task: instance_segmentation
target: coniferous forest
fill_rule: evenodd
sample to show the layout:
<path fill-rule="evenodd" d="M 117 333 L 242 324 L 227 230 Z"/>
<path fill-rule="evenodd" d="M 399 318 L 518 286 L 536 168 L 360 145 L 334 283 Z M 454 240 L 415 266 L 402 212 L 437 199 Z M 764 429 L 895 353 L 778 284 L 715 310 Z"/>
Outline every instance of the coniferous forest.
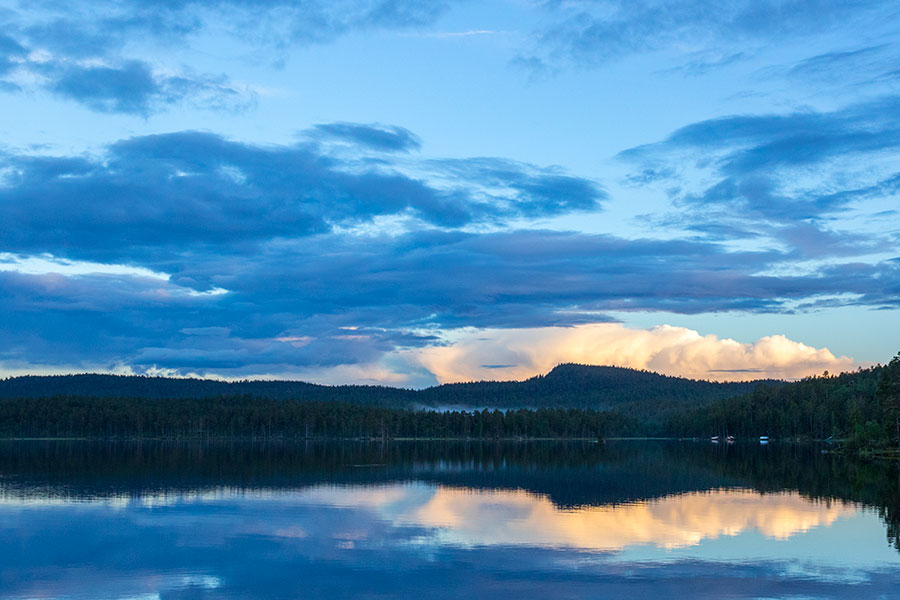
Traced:
<path fill-rule="evenodd" d="M 842 439 L 863 447 L 892 446 L 900 432 L 900 354 L 888 364 L 833 376 L 828 374 L 788 383 L 771 381 L 729 384 L 702 382 L 619 368 L 562 365 L 547 375 L 520 382 L 455 384 L 419 391 L 360 386 L 329 387 L 293 382 L 240 382 L 233 384 L 198 380 L 107 376 L 99 375 L 13 378 L 0 382 L 0 437 L 131 438 L 210 438 L 233 437 L 262 438 L 584 438 L 632 436 L 702 437 L 711 435 L 803 439 Z"/>

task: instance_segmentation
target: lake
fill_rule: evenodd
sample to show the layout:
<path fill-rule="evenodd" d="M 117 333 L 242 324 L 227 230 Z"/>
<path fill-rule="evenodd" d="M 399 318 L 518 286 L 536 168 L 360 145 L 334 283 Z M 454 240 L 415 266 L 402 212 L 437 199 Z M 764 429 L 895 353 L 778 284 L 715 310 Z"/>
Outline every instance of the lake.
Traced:
<path fill-rule="evenodd" d="M 896 465 L 837 456 L 816 446 L 665 441 L 472 443 L 234 443 L 0 441 L 0 598 L 182 599 L 211 598 L 900 598 L 900 486 Z"/>

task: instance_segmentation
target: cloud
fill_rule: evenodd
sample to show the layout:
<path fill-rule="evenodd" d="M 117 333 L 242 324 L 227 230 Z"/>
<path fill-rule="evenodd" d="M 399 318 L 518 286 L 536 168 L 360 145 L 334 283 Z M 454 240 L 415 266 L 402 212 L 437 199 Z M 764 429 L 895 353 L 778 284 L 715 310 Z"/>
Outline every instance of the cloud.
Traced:
<path fill-rule="evenodd" d="M 832 51 L 816 55 L 798 62 L 789 69 L 785 75 L 789 77 L 800 77 L 816 79 L 845 76 L 850 71 L 868 70 L 873 62 L 878 63 L 889 45 L 883 44 L 881 45 L 869 46 L 848 50 Z"/>
<path fill-rule="evenodd" d="M 505 32 L 483 29 L 471 29 L 473 30 L 459 31 L 434 32 L 418 34 L 419 36 L 440 39 L 452 39 L 474 37 L 491 36 L 503 33 Z"/>
<path fill-rule="evenodd" d="M 625 150 L 617 156 L 637 170 L 628 180 L 635 185 L 663 185 L 678 211 L 666 217 L 668 224 L 733 238 L 764 236 L 810 257 L 887 252 L 894 246 L 893 232 L 884 229 L 868 231 L 864 235 L 839 231 L 840 217 L 850 211 L 869 216 L 884 209 L 897 189 L 900 175 L 892 158 L 900 147 L 900 98 L 888 95 L 826 112 L 806 110 L 784 114 L 734 115 L 697 122 L 678 129 L 662 141 Z M 806 244 L 814 236 L 831 243 Z"/>
<path fill-rule="evenodd" d="M 689 597 L 708 590 L 735 598 L 782 597 L 875 598 L 892 596 L 899 581 L 893 563 L 883 567 L 866 554 L 849 561 L 829 543 L 808 544 L 812 540 L 839 540 L 842 532 L 827 527 L 838 522 L 882 530 L 874 511 L 839 502 L 814 502 L 796 493 L 728 489 L 669 495 L 653 501 L 562 508 L 545 495 L 493 488 L 481 472 L 484 490 L 423 484 L 422 461 L 413 468 L 379 469 L 380 479 L 359 468 L 353 478 L 369 485 L 337 486 L 324 475 L 295 470 L 297 482 L 315 478 L 323 483 L 298 489 L 176 489 L 111 497 L 106 489 L 73 503 L 69 488 L 48 500 L 46 487 L 8 484 L 3 500 L 4 527 L 0 532 L 3 547 L 21 547 L 27 539 L 29 552 L 11 555 L 4 590 L 18 597 L 55 596 L 196 598 L 201 597 L 321 597 L 372 596 L 449 599 L 469 596 L 497 598 L 562 597 L 653 598 L 664 588 L 670 597 Z M 746 540 L 729 538 L 744 533 L 780 558 L 772 560 L 697 560 L 695 555 L 740 551 Z M 482 462 L 473 467 L 461 462 L 440 465 L 439 479 L 453 472 L 472 481 Z M 796 546 L 758 538 L 788 539 L 818 527 L 813 537 L 799 539 Z M 491 467 L 511 481 L 516 472 L 500 465 Z M 615 463 L 607 469 L 618 475 L 623 470 Z"/>
<path fill-rule="evenodd" d="M 43 88 L 61 98 L 72 100 L 96 112 L 126 114 L 145 116 L 181 104 L 188 104 L 196 108 L 233 111 L 243 110 L 255 104 L 256 94 L 251 90 L 234 85 L 226 77 L 192 73 L 186 70 L 168 74 L 159 72 L 144 60 L 109 60 L 96 56 L 86 60 L 77 60 L 57 55 L 35 56 L 11 38 L 0 39 L 0 76 L 7 76 L 19 81 L 5 81 L 5 91 L 13 93 L 26 89 Z"/>
<path fill-rule="evenodd" d="M 185 46 L 202 33 L 213 35 L 224 33 L 253 52 L 265 47 L 280 60 L 290 46 L 328 42 L 354 31 L 418 27 L 431 23 L 449 7 L 446 1 L 415 2 L 404 0 L 350 0 L 305 2 L 237 0 L 158 2 L 138 0 L 99 0 L 88 2 L 35 2 L 0 15 L 7 33 L 0 37 L 0 92 L 12 93 L 39 87 L 98 112 L 147 116 L 185 103 L 202 109 L 234 111 L 253 107 L 257 96 L 250 90 L 230 82 L 227 77 L 167 66 L 155 66 L 128 53 L 134 39 L 160 47 Z"/>
<path fill-rule="evenodd" d="M 685 55 L 693 62 L 690 56 L 724 47 L 753 49 L 769 42 L 801 38 L 848 27 L 848 23 L 878 25 L 896 16 L 896 8 L 889 3 L 878 0 L 843 3 L 816 0 L 812 2 L 796 0 L 732 0 L 712 4 L 704 0 L 643 0 L 638 2 L 615 0 L 606 2 L 544 2 L 548 22 L 535 33 L 533 49 L 522 54 L 521 62 L 553 67 L 573 64 L 580 67 L 596 67 L 634 54 L 671 50 Z M 724 64 L 731 62 L 727 58 L 704 62 L 707 68 L 717 62 Z M 739 56 L 741 51 L 732 51 L 730 56 Z"/>
<path fill-rule="evenodd" d="M 849 370 L 857 365 L 848 357 L 836 357 L 826 348 L 818 349 L 790 340 L 782 335 L 767 336 L 753 343 L 742 343 L 709 335 L 704 336 L 693 330 L 665 325 L 649 329 L 630 329 L 614 322 L 561 328 L 557 327 L 525 329 L 479 329 L 466 331 L 453 337 L 458 339 L 448 345 L 427 347 L 413 351 L 418 360 L 442 383 L 500 379 L 523 379 L 550 371 L 557 364 L 570 362 L 584 364 L 621 366 L 698 379 L 725 380 L 749 380 L 763 378 L 795 379 L 829 370 L 834 373 Z M 485 362 L 498 361 L 514 365 L 506 368 L 486 368 Z"/>
<path fill-rule="evenodd" d="M 393 126 L 366 125 L 351 123 L 328 123 L 316 125 L 311 134 L 317 137 L 332 138 L 382 151 L 397 151 L 406 152 L 421 149 L 421 140 L 409 130 L 401 127 Z"/>
<path fill-rule="evenodd" d="M 888 93 L 896 91 L 896 83 L 900 78 L 900 70 L 897 66 L 899 55 L 894 45 L 890 43 L 881 43 L 839 48 L 816 54 L 800 60 L 761 68 L 752 76 L 758 80 L 778 80 L 794 83 L 801 82 L 815 90 L 817 95 L 822 93 L 839 94 L 845 93 L 856 98 L 861 92 L 872 93 Z"/>
<path fill-rule="evenodd" d="M 0 155 L 0 309 L 11 323 L 0 332 L 0 363 L 21 370 L 23 364 L 116 365 L 235 377 L 274 373 L 334 380 L 339 373 L 383 381 L 431 382 L 434 377 L 411 357 L 420 349 L 442 343 L 443 332 L 466 327 L 519 330 L 587 325 L 609 321 L 609 311 L 666 311 L 690 314 L 714 312 L 787 312 L 839 305 L 898 307 L 900 264 L 890 260 L 857 261 L 857 252 L 882 248 L 862 235 L 789 220 L 766 222 L 767 232 L 789 242 L 790 248 L 749 251 L 710 239 L 655 239 L 509 228 L 521 219 L 598 210 L 607 194 L 595 181 L 570 175 L 557 167 L 532 165 L 500 158 L 422 159 L 379 149 L 369 141 L 373 126 L 340 123 L 341 147 L 311 138 L 289 146 L 249 144 L 205 132 L 183 132 L 134 137 L 114 143 L 97 155 L 50 156 L 10 152 Z M 401 128 L 377 126 L 395 148 L 415 137 Z M 529 365 L 515 358 L 481 356 L 473 366 Z M 718 373 L 754 365 L 710 364 Z M 875 187 L 852 190 L 861 197 L 881 194 Z M 667 147 L 640 151 L 669 156 Z M 827 262 L 806 263 L 809 256 L 832 258 Z M 738 131 L 735 138 L 757 137 Z"/>
<path fill-rule="evenodd" d="M 0 76 L 4 76 L 16 68 L 20 61 L 24 59 L 27 55 L 27 49 L 25 48 L 14 39 L 6 35 L 0 35 Z"/>
<path fill-rule="evenodd" d="M 71 67 L 61 71 L 50 86 L 51 90 L 58 94 L 78 101 L 97 111 L 144 114 L 148 112 L 151 98 L 160 95 L 160 87 L 153 77 L 147 64 L 137 61 L 132 61 L 119 68 L 101 67 Z"/>
<path fill-rule="evenodd" d="M 444 343 L 443 332 L 464 327 L 517 331 L 541 348 L 543 328 L 567 332 L 608 320 L 605 311 L 740 312 L 789 312 L 835 305 L 899 307 L 900 264 L 839 264 L 789 276 L 755 274 L 784 258 L 781 254 L 736 252 L 705 242 L 634 240 L 573 233 L 522 231 L 482 234 L 433 230 L 399 235 L 321 234 L 290 240 L 261 241 L 250 250 L 212 237 L 176 251 L 169 247 L 131 249 L 138 263 L 154 267 L 91 267 L 88 262 L 39 268 L 22 257 L 0 272 L 0 309 L 9 321 L 0 333 L 0 363 L 11 364 L 58 362 L 67 365 L 129 364 L 139 371 L 156 368 L 233 377 L 268 374 L 335 382 L 339 373 L 384 381 L 387 373 L 405 377 L 409 385 L 429 384 L 432 376 L 415 357 L 419 349 Z M 517 365 L 532 375 L 536 362 L 498 353 L 473 355 L 470 367 L 483 374 L 482 366 Z M 704 365 L 708 371 L 758 367 L 743 356 L 733 363 Z M 94 251 L 122 255 L 123 248 L 100 245 Z M 506 369 L 488 369 L 491 378 L 508 376 Z M 577 360 L 548 354 L 551 368 L 558 360 Z M 669 368 L 655 362 L 647 368 Z"/>
<path fill-rule="evenodd" d="M 475 158 L 433 160 L 428 163 L 436 172 L 454 181 L 462 180 L 481 187 L 492 205 L 502 205 L 512 200 L 516 208 L 524 216 L 545 216 L 555 213 L 594 209 L 607 198 L 606 192 L 590 179 L 568 176 L 560 167 L 549 167 L 539 168 L 514 161 L 490 157 L 473 157 Z"/>
<path fill-rule="evenodd" d="M 680 128 L 663 141 L 633 148 L 619 154 L 620 158 L 631 160 L 647 159 L 674 151 L 707 149 L 711 152 L 724 152 L 721 157 L 707 153 L 706 160 L 716 158 L 715 164 L 724 173 L 732 175 L 744 174 L 761 167 L 774 168 L 815 164 L 837 156 L 873 153 L 895 148 L 900 142 L 900 130 L 896 125 L 896 117 L 900 112 L 900 98 L 893 95 L 854 104 L 830 112 L 800 111 L 786 114 L 736 115 L 706 120 Z"/>
<path fill-rule="evenodd" d="M 173 105 L 186 101 L 199 108 L 212 108 L 224 110 L 243 110 L 254 102 L 254 95 L 230 85 L 226 77 L 218 77 L 190 75 L 161 76 L 154 74 L 146 62 L 131 60 L 119 66 L 84 66 L 66 63 L 45 64 L 40 66 L 39 71 L 49 78 L 46 87 L 55 94 L 75 101 L 97 112 L 132 114 L 146 116 L 166 106 Z"/>
<path fill-rule="evenodd" d="M 461 180 L 449 187 L 404 174 L 386 159 L 377 164 L 359 166 L 354 159 L 341 159 L 308 142 L 290 146 L 261 146 L 232 141 L 210 133 L 184 132 L 131 138 L 110 145 L 105 155 L 97 158 L 14 155 L 0 156 L 0 168 L 5 168 L 6 178 L 0 184 L 0 235 L 8 252 L 49 252 L 57 256 L 115 262 L 152 254 L 158 259 L 167 252 L 183 252 L 192 247 L 216 248 L 213 254 L 237 251 L 278 238 L 293 239 L 330 231 L 335 226 L 351 226 L 385 216 L 409 218 L 452 229 L 476 223 L 495 223 L 529 214 L 561 214 L 575 208 L 596 209 L 602 196 L 597 183 L 506 160 L 503 170 L 492 173 L 490 196 L 472 181 Z M 424 164 L 424 174 L 429 176 L 429 164 Z"/>
<path fill-rule="evenodd" d="M 329 42 L 355 31 L 420 27 L 432 23 L 448 9 L 452 2 L 441 0 L 311 0 L 301 3 L 285 0 L 180 0 L 172 2 L 158 2 L 151 0 L 78 0 L 65 3 L 44 1 L 31 3 L 32 10 L 20 9 L 17 15 L 20 26 L 35 42 L 67 55 L 83 57 L 120 48 L 136 37 L 164 44 L 183 43 L 203 33 L 228 33 L 238 43 L 283 50 L 292 44 L 306 45 Z"/>

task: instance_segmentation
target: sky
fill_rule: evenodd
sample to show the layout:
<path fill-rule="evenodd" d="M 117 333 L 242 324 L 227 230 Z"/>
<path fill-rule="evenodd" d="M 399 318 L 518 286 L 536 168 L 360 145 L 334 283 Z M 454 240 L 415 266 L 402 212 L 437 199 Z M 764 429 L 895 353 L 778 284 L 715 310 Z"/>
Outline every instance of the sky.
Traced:
<path fill-rule="evenodd" d="M 900 5 L 891 1 L 687 0 L 576 1 L 276 0 L 0 0 L 0 375 L 103 372 L 228 378 L 279 378 L 416 387 L 455 381 L 527 378 L 565 362 L 626 366 L 703 379 L 795 378 L 888 362 L 900 347 Z"/>

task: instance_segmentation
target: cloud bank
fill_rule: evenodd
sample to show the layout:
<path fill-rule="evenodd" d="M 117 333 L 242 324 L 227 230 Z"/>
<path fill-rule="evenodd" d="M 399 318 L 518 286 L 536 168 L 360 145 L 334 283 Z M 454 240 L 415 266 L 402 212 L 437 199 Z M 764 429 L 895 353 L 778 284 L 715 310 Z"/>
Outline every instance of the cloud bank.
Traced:
<path fill-rule="evenodd" d="M 826 371 L 841 372 L 857 367 L 849 357 L 836 357 L 826 348 L 817 349 L 779 335 L 764 337 L 753 343 L 743 343 L 710 335 L 703 335 L 693 330 L 665 325 L 648 329 L 631 329 L 616 323 L 600 323 L 563 328 L 505 329 L 472 330 L 461 335 L 459 340 L 445 346 L 426 347 L 415 352 L 417 359 L 443 383 L 503 379 L 523 379 L 548 372 L 559 363 L 607 365 L 644 369 L 675 376 L 722 381 L 747 380 L 764 378 L 795 379 Z"/>

